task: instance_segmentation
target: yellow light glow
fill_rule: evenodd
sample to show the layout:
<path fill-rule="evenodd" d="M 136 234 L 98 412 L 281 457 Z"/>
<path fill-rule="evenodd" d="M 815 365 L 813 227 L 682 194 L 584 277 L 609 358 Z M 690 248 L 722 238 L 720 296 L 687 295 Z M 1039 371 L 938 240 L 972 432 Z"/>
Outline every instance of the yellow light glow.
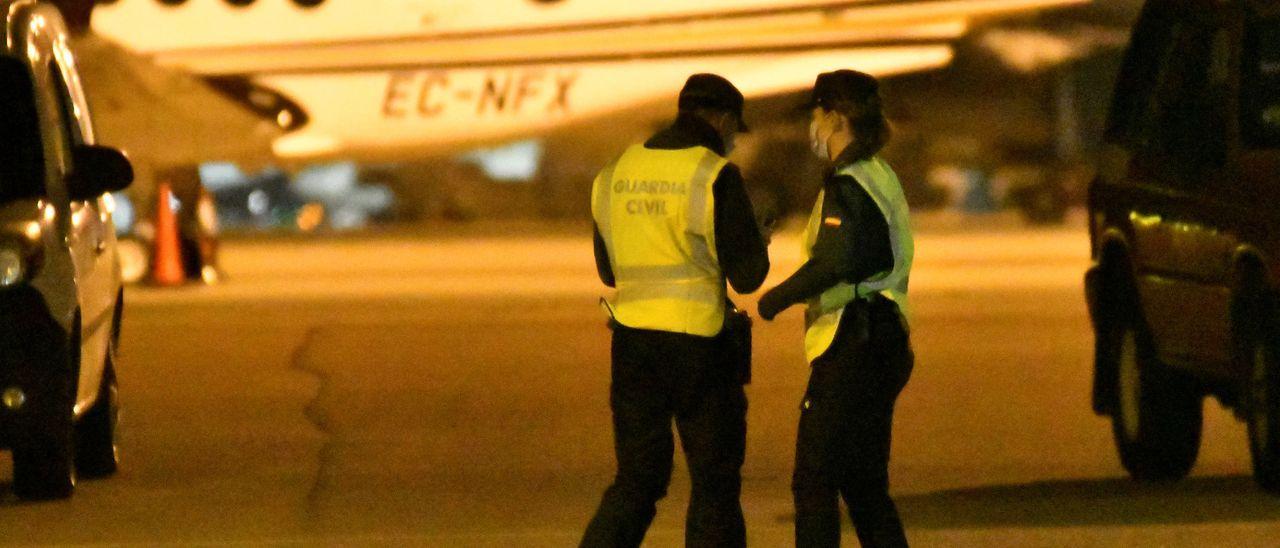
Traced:
<path fill-rule="evenodd" d="M 117 206 L 114 198 L 111 193 L 107 193 L 103 195 L 102 199 L 104 210 L 106 214 L 114 214 Z"/>
<path fill-rule="evenodd" d="M 1163 222 L 1162 216 L 1157 214 L 1153 215 L 1145 215 L 1135 211 L 1130 213 L 1129 217 L 1131 222 L 1136 225 L 1145 228 L 1150 228 L 1158 226 Z"/>
<path fill-rule="evenodd" d="M 42 228 L 38 222 L 32 221 L 25 224 L 23 231 L 25 236 L 32 241 L 36 241 L 40 240 L 43 232 Z"/>
<path fill-rule="evenodd" d="M 220 279 L 219 273 L 215 267 L 211 265 L 205 265 L 201 270 L 201 278 L 204 283 L 210 285 L 217 283 Z"/>
<path fill-rule="evenodd" d="M 291 134 L 277 139 L 272 143 L 273 152 L 280 157 L 319 157 L 336 153 L 342 149 L 340 141 L 333 137 L 325 135 Z"/>

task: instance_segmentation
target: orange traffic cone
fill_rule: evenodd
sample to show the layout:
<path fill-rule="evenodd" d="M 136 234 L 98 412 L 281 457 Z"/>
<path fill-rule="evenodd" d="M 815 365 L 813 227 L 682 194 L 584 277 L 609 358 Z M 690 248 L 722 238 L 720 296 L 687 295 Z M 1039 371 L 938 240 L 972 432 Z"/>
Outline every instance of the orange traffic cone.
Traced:
<path fill-rule="evenodd" d="M 161 286 L 180 286 L 186 281 L 176 216 L 172 206 L 173 196 L 170 185 L 166 182 L 161 182 L 157 190 L 158 199 L 155 215 L 155 227 L 154 248 L 150 283 Z"/>

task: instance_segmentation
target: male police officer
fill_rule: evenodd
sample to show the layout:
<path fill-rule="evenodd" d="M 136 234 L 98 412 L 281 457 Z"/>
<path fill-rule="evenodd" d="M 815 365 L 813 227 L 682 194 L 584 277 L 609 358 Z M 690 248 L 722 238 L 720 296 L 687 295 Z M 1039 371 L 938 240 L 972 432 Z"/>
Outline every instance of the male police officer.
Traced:
<path fill-rule="evenodd" d="M 745 530 L 740 502 L 740 469 L 744 461 L 746 400 L 738 369 L 723 356 L 721 332 L 726 319 L 726 278 L 738 292 L 749 293 L 761 286 L 769 268 L 766 245 L 758 227 L 738 169 L 724 158 L 732 148 L 735 134 L 747 129 L 742 117 L 743 96 L 730 82 L 716 75 L 700 74 L 690 77 L 680 93 L 675 123 L 641 145 L 632 146 L 600 172 L 593 187 L 596 261 L 602 282 L 618 289 L 613 309 L 611 408 L 613 412 L 617 472 L 582 540 L 582 546 L 639 546 L 669 485 L 673 454 L 672 419 L 677 426 L 689 465 L 693 491 L 686 519 L 686 546 L 745 546 Z"/>

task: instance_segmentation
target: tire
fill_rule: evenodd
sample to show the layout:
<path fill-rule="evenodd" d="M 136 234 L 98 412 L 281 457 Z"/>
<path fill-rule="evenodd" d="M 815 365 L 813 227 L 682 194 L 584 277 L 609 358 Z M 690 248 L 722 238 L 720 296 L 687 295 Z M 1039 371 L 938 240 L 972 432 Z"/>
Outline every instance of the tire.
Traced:
<path fill-rule="evenodd" d="M 1261 489 L 1272 494 L 1280 494 L 1280 347 L 1277 346 L 1275 324 L 1272 320 L 1272 301 L 1256 288 L 1260 287 L 1256 275 L 1250 277 L 1241 293 L 1244 297 L 1237 301 L 1233 313 L 1237 319 L 1234 323 L 1237 365 L 1239 370 L 1248 372 L 1248 379 L 1243 383 L 1242 400 L 1247 427 L 1254 479 Z"/>
<path fill-rule="evenodd" d="M 70 497 L 76 483 L 76 471 L 74 453 L 73 398 L 71 388 L 73 384 L 70 371 L 63 370 L 50 376 L 48 397 L 38 409 L 32 409 L 33 415 L 28 425 L 29 431 L 13 446 L 14 476 L 13 482 L 15 493 L 20 499 L 32 501 L 41 500 L 64 499 Z"/>
<path fill-rule="evenodd" d="M 1105 351 L 1099 353 L 1099 358 L 1113 360 L 1109 365 L 1115 373 L 1115 405 L 1112 414 L 1113 434 L 1122 464 L 1134 479 L 1141 481 L 1167 481 L 1181 479 L 1189 473 L 1196 460 L 1201 441 L 1203 417 L 1203 396 L 1196 382 L 1188 376 L 1158 362 L 1151 339 L 1138 315 L 1136 306 L 1128 306 L 1125 314 L 1119 314 L 1102 338 L 1107 344 Z"/>
<path fill-rule="evenodd" d="M 1254 479 L 1261 489 L 1274 494 L 1280 494 L 1280 386 L 1277 382 L 1280 378 L 1280 366 L 1275 345 L 1267 343 L 1259 338 L 1247 348 L 1241 357 L 1249 360 L 1250 376 L 1246 388 L 1247 422 Z"/>
<path fill-rule="evenodd" d="M 115 355 L 115 344 L 112 340 L 107 353 L 103 377 L 96 403 L 81 419 L 75 428 L 76 467 L 81 477 L 88 479 L 108 477 L 118 470 L 119 459 L 116 433 L 119 415 L 119 403 L 117 383 L 114 371 Z"/>

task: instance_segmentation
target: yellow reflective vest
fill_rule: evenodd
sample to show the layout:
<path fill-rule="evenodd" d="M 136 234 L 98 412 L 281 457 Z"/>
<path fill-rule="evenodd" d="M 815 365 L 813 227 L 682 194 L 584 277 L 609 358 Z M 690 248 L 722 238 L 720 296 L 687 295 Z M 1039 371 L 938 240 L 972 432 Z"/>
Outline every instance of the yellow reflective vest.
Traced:
<path fill-rule="evenodd" d="M 705 147 L 658 151 L 636 144 L 598 174 L 592 190 L 593 216 L 607 249 L 617 291 L 612 301 L 614 319 L 623 326 L 709 337 L 719 334 L 724 322 L 726 295 L 725 283 L 716 252 L 713 184 L 728 161 Z"/>
<path fill-rule="evenodd" d="M 857 284 L 839 283 L 809 301 L 806 314 L 805 355 L 810 363 L 825 353 L 833 342 L 846 305 L 857 299 L 879 294 L 895 302 L 905 321 L 909 319 L 908 282 L 914 256 L 914 241 L 909 219 L 907 203 L 897 176 L 888 165 L 877 156 L 837 169 L 837 174 L 853 177 L 873 200 L 887 221 L 894 264 L 892 270 L 880 273 Z M 802 240 L 803 252 L 806 259 L 811 257 L 823 219 L 824 190 L 819 195 Z"/>

